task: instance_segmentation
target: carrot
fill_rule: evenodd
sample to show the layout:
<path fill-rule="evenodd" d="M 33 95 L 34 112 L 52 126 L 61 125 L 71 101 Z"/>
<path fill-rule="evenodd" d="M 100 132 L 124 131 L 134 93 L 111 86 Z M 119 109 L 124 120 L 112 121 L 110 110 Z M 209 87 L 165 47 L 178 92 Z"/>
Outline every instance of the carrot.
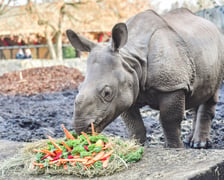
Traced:
<path fill-rule="evenodd" d="M 110 160 L 109 156 L 104 162 L 103 160 L 103 168 L 106 168 L 108 166 L 109 162 L 109 158 Z"/>
<path fill-rule="evenodd" d="M 86 162 L 89 160 L 82 158 L 78 158 L 76 159 L 59 159 L 59 161 L 64 162 Z"/>
<path fill-rule="evenodd" d="M 35 149 L 32 151 L 37 152 L 39 152 L 44 153 L 51 156 L 55 156 L 55 153 L 52 152 L 45 149 L 41 149 L 39 150 Z"/>
<path fill-rule="evenodd" d="M 111 149 L 112 148 L 112 144 L 109 142 L 110 143 L 106 143 L 104 147 L 103 146 L 102 150 L 108 149 Z"/>
<path fill-rule="evenodd" d="M 41 168 L 43 168 L 45 166 L 41 163 L 33 162 L 33 165 L 38 166 Z"/>
<path fill-rule="evenodd" d="M 33 149 L 34 152 L 38 152 L 43 153 L 42 151 L 37 149 Z"/>
<path fill-rule="evenodd" d="M 59 149 L 56 149 L 54 152 L 57 154 L 63 152 Z"/>
<path fill-rule="evenodd" d="M 47 154 L 51 156 L 56 156 L 56 154 L 52 152 L 45 149 L 42 149 L 42 151 L 46 154 Z"/>
<path fill-rule="evenodd" d="M 71 164 L 73 165 L 72 166 L 76 167 L 74 166 L 76 166 L 76 162 Z"/>
<path fill-rule="evenodd" d="M 76 155 L 72 157 L 75 159 L 80 158 L 80 156 Z"/>
<path fill-rule="evenodd" d="M 64 131 L 67 138 L 68 139 L 70 139 L 75 140 L 74 136 L 65 128 L 63 124 L 61 125 Z"/>
<path fill-rule="evenodd" d="M 85 159 L 89 160 L 93 158 L 90 156 L 85 156 L 84 159 Z"/>
<path fill-rule="evenodd" d="M 91 145 L 91 143 L 89 139 L 87 134 L 83 132 L 81 132 L 82 136 L 83 134 L 87 140 L 88 144 Z"/>
<path fill-rule="evenodd" d="M 105 155 L 101 158 L 103 159 L 109 157 L 111 154 L 112 156 L 113 150 L 110 151 L 104 154 Z"/>
<path fill-rule="evenodd" d="M 96 155 L 96 152 L 93 152 L 91 156 L 92 156 L 92 157 Z"/>
<path fill-rule="evenodd" d="M 68 168 L 66 164 L 65 163 L 63 167 L 66 171 Z"/>
<path fill-rule="evenodd" d="M 61 161 L 59 161 L 56 163 L 56 167 L 57 165 L 58 167 L 61 165 Z"/>
<path fill-rule="evenodd" d="M 94 164 L 95 161 L 92 159 L 90 160 L 85 163 L 82 163 L 88 167 L 93 164 Z"/>
<path fill-rule="evenodd" d="M 47 164 L 52 165 L 57 163 L 57 161 L 51 161 Z"/>
<path fill-rule="evenodd" d="M 66 148 L 70 153 L 72 150 L 64 141 L 61 141 L 61 142 Z"/>
<path fill-rule="evenodd" d="M 94 124 L 92 123 L 91 122 L 92 135 L 95 136 Z"/>
<path fill-rule="evenodd" d="M 100 151 L 93 159 L 95 161 L 101 160 L 101 159 L 105 154 L 105 152 L 104 151 Z"/>
<path fill-rule="evenodd" d="M 62 149 L 56 144 L 54 139 L 50 136 L 47 137 L 49 138 L 51 143 L 59 150 L 62 151 Z"/>

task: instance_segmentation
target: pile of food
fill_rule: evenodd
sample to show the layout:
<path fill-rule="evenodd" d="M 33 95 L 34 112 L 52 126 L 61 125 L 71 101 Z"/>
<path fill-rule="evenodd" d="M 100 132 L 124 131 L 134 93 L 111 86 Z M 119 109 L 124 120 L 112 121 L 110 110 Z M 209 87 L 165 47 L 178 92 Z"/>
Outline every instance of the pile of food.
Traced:
<path fill-rule="evenodd" d="M 113 150 L 112 149 L 112 145 L 105 136 L 100 135 L 96 135 L 94 131 L 93 124 L 92 125 L 92 136 L 88 136 L 84 131 L 78 138 L 76 134 L 71 134 L 62 124 L 62 127 L 65 133 L 66 137 L 64 140 L 54 140 L 52 137 L 48 136 L 50 141 L 48 143 L 48 147 L 39 149 L 34 149 L 34 152 L 37 152 L 36 159 L 33 163 L 34 167 L 37 166 L 40 168 L 48 167 L 57 169 L 57 167 L 60 168 L 68 169 L 68 167 L 79 166 L 84 169 L 89 168 L 93 168 L 93 167 L 97 168 L 101 167 L 106 168 L 108 165 L 110 159 L 112 159 Z"/>
<path fill-rule="evenodd" d="M 101 134 L 97 134 L 94 130 L 93 124 L 91 124 L 92 128 L 92 135 L 89 135 L 83 132 L 78 136 L 73 132 L 69 132 L 62 124 L 62 127 L 65 133 L 65 138 L 61 139 L 54 139 L 48 135 L 48 140 L 32 143 L 26 147 L 21 155 L 7 161 L 7 162 L 0 170 L 6 173 L 19 172 L 38 175 L 42 174 L 55 175 L 73 175 L 90 177 L 106 175 L 109 175 L 127 168 L 129 163 L 138 161 L 142 158 L 143 148 L 134 141 L 124 141 L 119 138 L 107 137 Z M 20 168 L 22 164 L 23 169 Z"/>

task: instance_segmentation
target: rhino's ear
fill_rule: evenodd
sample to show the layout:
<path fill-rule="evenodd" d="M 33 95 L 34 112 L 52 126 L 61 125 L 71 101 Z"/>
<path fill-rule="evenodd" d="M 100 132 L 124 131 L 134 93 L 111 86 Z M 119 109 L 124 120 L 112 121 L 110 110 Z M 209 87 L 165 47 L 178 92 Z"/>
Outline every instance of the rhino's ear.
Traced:
<path fill-rule="evenodd" d="M 89 52 L 97 45 L 93 42 L 92 42 L 85 38 L 77 34 L 73 31 L 69 29 L 70 30 L 66 30 L 66 34 L 69 40 L 72 45 L 72 46 L 81 51 L 84 51 Z"/>
<path fill-rule="evenodd" d="M 112 47 L 113 51 L 117 51 L 125 45 L 127 41 L 128 37 L 128 32 L 127 27 L 125 23 L 119 23 L 115 25 L 112 30 Z"/>

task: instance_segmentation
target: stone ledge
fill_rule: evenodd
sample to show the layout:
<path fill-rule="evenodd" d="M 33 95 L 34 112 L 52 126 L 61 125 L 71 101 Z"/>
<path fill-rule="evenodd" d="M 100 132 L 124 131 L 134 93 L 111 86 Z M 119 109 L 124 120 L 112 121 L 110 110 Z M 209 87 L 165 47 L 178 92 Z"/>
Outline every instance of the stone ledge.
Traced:
<path fill-rule="evenodd" d="M 115 174 L 111 176 L 95 178 L 101 180 L 115 180 L 113 179 L 125 180 L 129 179 L 130 180 L 142 179 L 151 180 L 190 180 L 209 180 L 224 179 L 224 150 L 217 150 L 213 149 L 207 150 L 177 149 L 165 149 L 161 147 L 158 146 L 154 147 L 145 148 L 143 159 L 139 162 L 134 164 L 133 166 L 126 170 Z M 16 149 L 21 148 L 24 143 L 15 142 L 3 140 L 0 140 L 0 153 L 1 151 L 0 159 L 1 161 L 12 155 L 16 153 Z M 49 179 L 49 176 L 28 176 L 26 177 L 19 177 L 22 179 Z M 68 180 L 74 179 L 74 176 L 63 176 L 63 179 Z M 52 179 L 57 180 L 62 179 L 62 176 L 53 176 Z M 16 177 L 7 177 L 7 179 L 13 179 Z M 1 172 L 0 174 L 0 180 L 1 178 Z M 10 148 L 13 146 L 15 148 Z M 11 151 L 9 152 L 9 148 Z"/>
<path fill-rule="evenodd" d="M 0 76 L 6 73 L 14 71 L 19 71 L 30 68 L 41 67 L 47 67 L 57 65 L 64 65 L 68 67 L 71 67 L 79 69 L 84 75 L 86 68 L 86 59 L 74 58 L 76 59 L 66 59 L 62 61 L 48 60 L 43 59 L 23 60 L 0 60 Z"/>

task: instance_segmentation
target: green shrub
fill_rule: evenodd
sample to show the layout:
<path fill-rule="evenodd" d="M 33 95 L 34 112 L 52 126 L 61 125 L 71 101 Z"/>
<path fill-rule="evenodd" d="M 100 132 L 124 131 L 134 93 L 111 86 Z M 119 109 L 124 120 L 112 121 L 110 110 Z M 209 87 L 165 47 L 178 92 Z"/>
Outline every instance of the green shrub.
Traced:
<path fill-rule="evenodd" d="M 63 58 L 66 59 L 71 58 L 75 58 L 76 57 L 76 53 L 74 48 L 70 46 L 66 46 L 68 47 L 63 47 Z"/>

